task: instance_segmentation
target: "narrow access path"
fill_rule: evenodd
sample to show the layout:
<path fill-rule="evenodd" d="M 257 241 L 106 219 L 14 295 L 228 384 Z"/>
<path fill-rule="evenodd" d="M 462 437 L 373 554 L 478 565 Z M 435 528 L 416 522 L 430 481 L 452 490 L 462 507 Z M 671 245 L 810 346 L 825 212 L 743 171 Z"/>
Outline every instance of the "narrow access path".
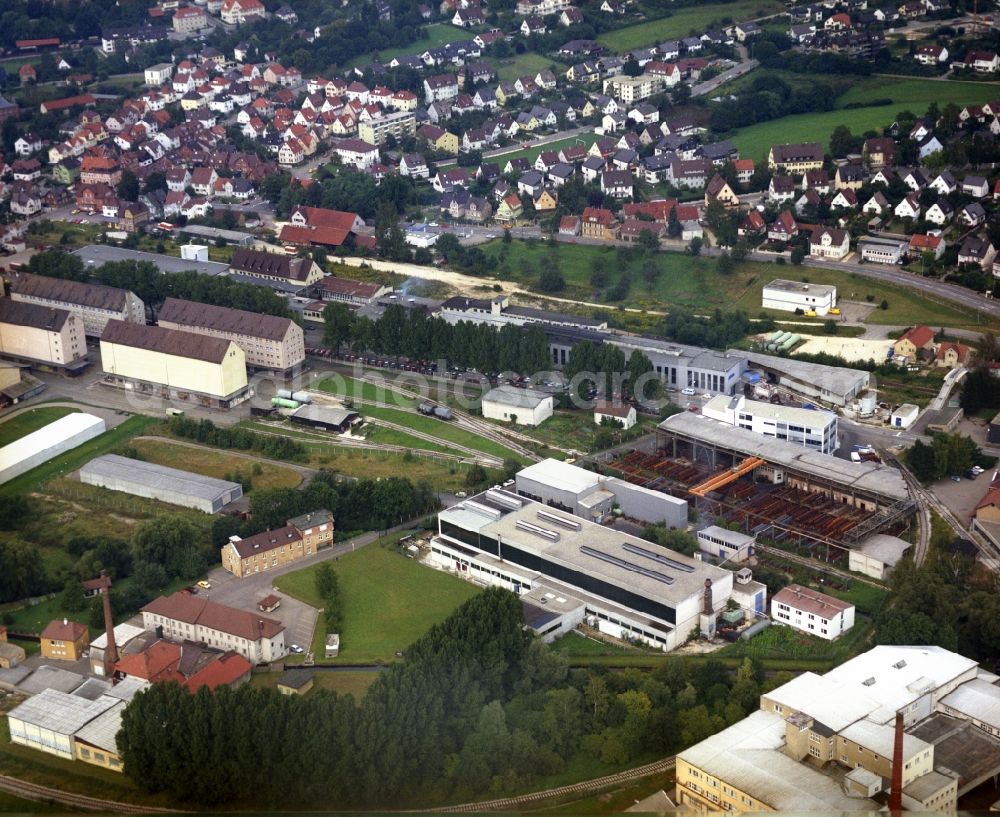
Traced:
<path fill-rule="evenodd" d="M 181 813 L 176 809 L 147 806 L 87 796 L 68 792 L 0 774 L 0 790 L 7 792 L 21 798 L 36 802 L 55 803 L 74 808 L 91 811 L 124 814 L 170 813 Z"/>

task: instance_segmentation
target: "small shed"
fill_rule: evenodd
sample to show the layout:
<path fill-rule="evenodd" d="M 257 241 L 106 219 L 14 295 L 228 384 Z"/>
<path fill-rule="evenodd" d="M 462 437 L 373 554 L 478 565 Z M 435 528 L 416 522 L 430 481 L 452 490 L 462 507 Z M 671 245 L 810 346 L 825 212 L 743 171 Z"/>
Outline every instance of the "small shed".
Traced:
<path fill-rule="evenodd" d="M 269 594 L 258 601 L 258 609 L 262 612 L 268 613 L 273 611 L 279 607 L 281 603 L 281 598 L 275 594 Z"/>
<path fill-rule="evenodd" d="M 346 409 L 311 404 L 301 406 L 290 416 L 291 422 L 338 433 L 344 433 L 354 424 L 360 422 L 361 418 L 358 412 Z"/>
<path fill-rule="evenodd" d="M 325 657 L 328 658 L 337 657 L 339 654 L 339 648 L 340 638 L 338 633 L 327 634 L 325 645 Z"/>
<path fill-rule="evenodd" d="M 919 407 L 913 404 L 905 403 L 897 407 L 891 414 L 890 425 L 894 428 L 906 429 L 916 420 L 919 415 Z"/>
<path fill-rule="evenodd" d="M 312 689 L 314 684 L 312 671 L 304 669 L 292 669 L 284 672 L 279 678 L 277 684 L 277 688 L 280 693 L 286 695 L 304 695 Z"/>

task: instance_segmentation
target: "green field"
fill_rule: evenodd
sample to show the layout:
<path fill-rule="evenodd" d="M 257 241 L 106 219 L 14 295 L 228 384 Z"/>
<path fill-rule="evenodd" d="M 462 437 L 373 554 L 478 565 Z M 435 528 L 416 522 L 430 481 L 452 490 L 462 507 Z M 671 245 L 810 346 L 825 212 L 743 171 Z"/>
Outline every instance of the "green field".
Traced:
<path fill-rule="evenodd" d="M 345 67 L 350 68 L 371 62 L 377 56 L 384 64 L 394 57 L 418 54 L 428 49 L 438 47 L 454 41 L 471 39 L 476 33 L 445 23 L 433 23 L 422 28 L 429 34 L 427 38 L 418 39 L 412 44 L 402 47 L 363 55 L 350 61 Z"/>
<path fill-rule="evenodd" d="M 861 134 L 868 130 L 878 130 L 891 123 L 898 111 L 909 109 L 917 115 L 923 114 L 929 104 L 933 101 L 943 105 L 951 101 L 960 106 L 983 103 L 997 96 L 1000 91 L 996 83 L 985 83 L 942 82 L 918 79 L 906 80 L 881 77 L 858 78 L 837 100 L 838 110 L 826 112 L 794 115 L 740 129 L 731 137 L 743 156 L 764 161 L 772 144 L 818 141 L 826 147 L 833 131 L 838 125 L 848 125 L 854 134 Z M 889 97 L 894 103 L 887 105 L 843 110 L 845 105 L 862 103 Z"/>
<path fill-rule="evenodd" d="M 62 406 L 55 406 L 51 407 L 42 407 L 30 410 L 0 422 L 0 447 L 19 439 L 66 415 L 80 411 L 80 409 Z"/>
<path fill-rule="evenodd" d="M 246 428 L 287 436 L 303 444 L 308 449 L 311 465 L 330 469 L 345 476 L 361 479 L 374 479 L 393 476 L 405 476 L 413 482 L 428 481 L 439 491 L 455 491 L 466 487 L 466 475 L 470 466 L 456 462 L 408 452 L 403 453 L 365 449 L 353 449 L 330 442 L 321 442 L 315 437 L 285 426 L 250 421 L 241 423 Z"/>
<path fill-rule="evenodd" d="M 343 600 L 344 629 L 341 635 L 341 653 L 332 663 L 388 662 L 427 631 L 432 625 L 443 620 L 461 604 L 478 593 L 478 588 L 455 577 L 422 565 L 403 556 L 389 545 L 401 537 L 396 535 L 342 557 L 334 563 Z M 316 595 L 313 566 L 279 577 L 275 583 L 279 590 L 318 608 L 323 606 L 323 600 Z M 321 616 L 313 644 L 317 657 L 322 657 L 325 634 Z"/>
<path fill-rule="evenodd" d="M 523 461 L 522 457 L 499 443 L 480 436 L 472 432 L 444 421 L 418 414 L 386 407 L 365 406 L 362 410 L 363 414 L 376 420 L 383 420 L 407 427 L 422 433 L 431 435 L 439 439 L 503 459 L 511 458 Z"/>
<path fill-rule="evenodd" d="M 467 457 L 468 453 L 437 443 L 428 441 L 387 426 L 383 426 L 373 423 L 363 431 L 366 440 L 379 444 L 401 446 L 415 451 L 420 450 L 431 451 L 439 453 L 452 454 L 463 457 Z"/>
<path fill-rule="evenodd" d="M 565 72 L 566 67 L 553 62 L 549 57 L 533 52 L 527 51 L 510 59 L 493 61 L 500 81 L 513 81 L 519 77 L 527 75 L 534 78 L 540 71 L 551 68 L 558 79 Z"/>
<path fill-rule="evenodd" d="M 702 33 L 707 29 L 718 26 L 724 20 L 735 22 L 746 21 L 782 11 L 784 5 L 774 0 L 736 0 L 730 3 L 708 3 L 682 9 L 669 16 L 628 26 L 600 35 L 597 40 L 616 53 L 656 44 L 665 40 L 681 38 Z"/>
<path fill-rule="evenodd" d="M 169 467 L 192 471 L 210 477 L 233 480 L 237 472 L 252 479 L 253 489 L 294 488 L 301 484 L 302 478 L 295 470 L 217 450 L 196 448 L 167 441 L 143 439 L 132 443 L 145 461 Z M 255 465 L 261 470 L 259 474 L 251 473 Z"/>
<path fill-rule="evenodd" d="M 758 262 L 743 262 L 731 276 L 718 274 L 716 260 L 705 257 L 693 258 L 682 253 L 664 252 L 651 257 L 658 271 L 652 287 L 648 287 L 642 275 L 644 260 L 629 260 L 614 247 L 560 243 L 554 252 L 543 242 L 514 241 L 505 245 L 498 239 L 482 247 L 486 253 L 499 257 L 506 247 L 507 256 L 498 269 L 498 277 L 516 281 L 528 288 L 536 286 L 539 274 L 555 257 L 567 285 L 561 296 L 590 301 L 598 300 L 601 294 L 589 283 L 594 266 L 609 271 L 609 283 L 614 284 L 626 270 L 631 274 L 632 282 L 628 297 L 620 305 L 639 309 L 662 310 L 674 306 L 695 310 L 703 315 L 714 309 L 742 309 L 754 317 L 761 313 L 762 287 L 774 278 L 806 278 L 809 282 L 837 285 L 840 299 L 865 301 L 870 294 L 877 305 L 884 298 L 890 306 L 887 310 L 874 310 L 868 318 L 868 323 L 888 325 L 908 325 L 922 323 L 960 328 L 984 328 L 992 324 L 983 317 L 950 303 L 938 303 L 914 290 L 906 290 L 852 273 Z M 787 313 L 772 312 L 777 319 L 787 318 Z M 607 309 L 615 310 L 619 303 L 609 303 Z M 824 321 L 816 319 L 817 330 Z M 594 309 L 592 314 L 599 314 L 604 310 Z"/>
<path fill-rule="evenodd" d="M 392 382 L 389 378 L 405 378 L 404 373 L 394 376 L 385 374 L 386 386 L 336 373 L 315 385 L 320 390 L 335 395 L 338 399 L 356 402 L 360 401 L 404 408 L 414 408 L 417 401 L 411 398 L 391 389 Z M 403 382 L 402 387 L 414 388 L 413 384 L 407 384 Z"/>

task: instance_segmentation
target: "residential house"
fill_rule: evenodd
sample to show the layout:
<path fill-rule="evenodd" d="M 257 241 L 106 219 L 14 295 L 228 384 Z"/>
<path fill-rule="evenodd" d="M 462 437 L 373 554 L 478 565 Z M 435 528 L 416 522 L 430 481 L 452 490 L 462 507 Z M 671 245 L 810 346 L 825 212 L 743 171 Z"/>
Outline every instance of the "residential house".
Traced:
<path fill-rule="evenodd" d="M 946 243 L 940 235 L 918 234 L 914 234 L 910 236 L 909 249 L 910 256 L 919 256 L 926 252 L 930 252 L 936 261 L 941 258 L 946 248 Z"/>
<path fill-rule="evenodd" d="M 609 195 L 615 198 L 631 198 L 634 190 L 634 178 L 630 172 L 626 171 L 620 171 L 610 170 L 601 173 L 601 190 L 605 195 Z"/>
<path fill-rule="evenodd" d="M 920 197 L 917 192 L 912 192 L 899 202 L 894 209 L 894 213 L 896 217 L 906 219 L 916 219 L 920 217 L 921 212 Z"/>
<path fill-rule="evenodd" d="M 584 237 L 612 240 L 616 239 L 618 234 L 618 225 L 613 213 L 609 210 L 602 208 L 586 207 L 581 218 L 581 232 Z"/>
<path fill-rule="evenodd" d="M 706 186 L 704 200 L 707 207 L 713 199 L 718 201 L 728 208 L 739 206 L 740 202 L 738 197 L 729 184 L 720 174 L 715 174 Z"/>
<path fill-rule="evenodd" d="M 954 214 L 954 208 L 947 199 L 941 198 L 929 207 L 928 207 L 924 215 L 924 219 L 929 222 L 937 225 L 942 226 L 950 221 Z"/>
<path fill-rule="evenodd" d="M 966 365 L 974 355 L 974 349 L 961 343 L 944 341 L 940 343 L 935 353 L 934 364 L 937 367 L 946 367 L 950 369 Z"/>
<path fill-rule="evenodd" d="M 780 213 L 772 224 L 768 227 L 767 236 L 768 240 L 778 242 L 786 243 L 790 241 L 798 235 L 798 226 L 792 213 L 787 210 L 785 210 Z"/>
<path fill-rule="evenodd" d="M 910 361 L 916 361 L 921 357 L 923 352 L 932 353 L 934 346 L 934 330 L 924 325 L 917 325 L 906 330 L 893 344 L 894 356 Z"/>
<path fill-rule="evenodd" d="M 810 256 L 814 257 L 837 260 L 844 258 L 850 252 L 850 234 L 845 230 L 819 226 L 813 232 L 810 237 Z"/>
<path fill-rule="evenodd" d="M 996 250 L 988 239 L 984 239 L 974 235 L 970 235 L 965 238 L 958 252 L 958 265 L 973 265 L 978 266 L 985 270 L 991 266 L 996 255 Z"/>

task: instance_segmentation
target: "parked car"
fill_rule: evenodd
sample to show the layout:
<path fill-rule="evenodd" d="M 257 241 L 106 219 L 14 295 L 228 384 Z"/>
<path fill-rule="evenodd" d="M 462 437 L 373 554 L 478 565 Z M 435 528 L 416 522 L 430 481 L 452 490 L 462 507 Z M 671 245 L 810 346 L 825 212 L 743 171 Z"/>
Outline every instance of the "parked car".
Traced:
<path fill-rule="evenodd" d="M 197 582 L 197 586 L 203 589 L 207 590 L 211 589 L 212 585 L 206 580 L 202 580 Z"/>
<path fill-rule="evenodd" d="M 690 387 L 685 388 L 680 391 L 684 395 L 689 396 L 693 396 L 696 390 Z"/>

